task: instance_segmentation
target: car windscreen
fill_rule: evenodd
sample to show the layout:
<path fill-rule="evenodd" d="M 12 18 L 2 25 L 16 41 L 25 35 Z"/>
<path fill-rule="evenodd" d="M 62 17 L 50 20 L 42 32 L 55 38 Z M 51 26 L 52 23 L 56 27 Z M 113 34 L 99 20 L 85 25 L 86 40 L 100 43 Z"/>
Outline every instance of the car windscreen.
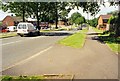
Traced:
<path fill-rule="evenodd" d="M 19 24 L 18 27 L 18 29 L 26 29 L 26 24 Z"/>

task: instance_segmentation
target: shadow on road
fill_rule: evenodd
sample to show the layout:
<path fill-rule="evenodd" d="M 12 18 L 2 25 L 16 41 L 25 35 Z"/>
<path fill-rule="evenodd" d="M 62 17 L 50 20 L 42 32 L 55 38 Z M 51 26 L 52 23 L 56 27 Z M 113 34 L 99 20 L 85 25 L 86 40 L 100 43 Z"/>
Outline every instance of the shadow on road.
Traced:
<path fill-rule="evenodd" d="M 96 40 L 101 43 L 103 44 L 107 43 L 106 42 L 111 44 L 112 43 L 120 44 L 120 38 L 115 37 L 111 36 L 95 36 L 91 38 L 93 39 L 91 40 Z"/>
<path fill-rule="evenodd" d="M 99 36 L 95 36 L 91 38 L 93 39 L 91 40 L 97 40 L 99 42 L 103 44 L 105 44 L 105 43 L 102 39 L 101 40 Z"/>
<path fill-rule="evenodd" d="M 31 37 L 44 36 L 68 36 L 73 34 L 74 33 L 66 32 L 40 32 L 40 35 L 35 35 L 29 36 L 31 35 L 27 35 L 24 37 Z"/>
<path fill-rule="evenodd" d="M 67 36 L 72 35 L 72 33 L 62 32 L 41 32 L 40 35 L 43 36 Z"/>
<path fill-rule="evenodd" d="M 96 35 L 101 34 L 103 33 L 89 33 L 86 35 Z"/>

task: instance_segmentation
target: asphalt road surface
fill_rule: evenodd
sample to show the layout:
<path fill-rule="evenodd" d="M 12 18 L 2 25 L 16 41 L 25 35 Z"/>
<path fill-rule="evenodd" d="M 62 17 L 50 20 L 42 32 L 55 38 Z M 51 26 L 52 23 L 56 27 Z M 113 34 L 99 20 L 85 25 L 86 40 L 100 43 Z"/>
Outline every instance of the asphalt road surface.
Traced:
<path fill-rule="evenodd" d="M 45 32 L 47 33 L 42 33 L 42 36 L 25 37 L 23 37 L 18 36 L 14 37 L 1 39 L 2 40 L 2 44 L 0 46 L 2 46 L 2 69 L 4 70 L 13 66 L 17 63 L 31 56 L 32 56 L 37 53 L 46 49 L 50 47 L 54 44 L 59 40 L 70 34 L 71 34 L 71 32 L 67 32 L 63 31 L 61 32 L 57 32 L 49 33 Z"/>
<path fill-rule="evenodd" d="M 13 54 L 6 51 L 4 51 L 8 53 L 2 53 L 6 55 L 3 55 L 3 60 L 5 64 L 7 65 L 3 64 L 5 66 L 9 66 L 10 61 L 9 59 L 16 62 L 10 64 L 10 66 L 15 63 L 17 63 L 15 66 L 5 70 L 1 73 L 4 75 L 14 75 L 12 76 L 19 75 L 33 75 L 52 74 L 71 74 L 75 75 L 74 79 L 118 79 L 118 55 L 113 52 L 109 49 L 107 45 L 95 39 L 96 37 L 96 32 L 95 32 L 91 29 L 90 29 L 86 38 L 86 41 L 82 49 L 77 49 L 61 45 L 57 44 L 55 44 L 55 42 L 67 35 L 69 35 L 64 33 L 54 34 L 56 36 L 53 36 L 53 34 L 49 34 L 44 37 L 45 36 L 38 38 L 40 37 L 34 38 L 32 37 L 28 38 L 28 37 L 18 39 L 20 40 L 24 40 L 22 43 L 22 41 L 14 43 L 11 43 L 11 45 L 7 44 L 7 43 L 5 44 L 9 46 L 4 47 L 4 42 L 3 44 L 4 50 L 11 49 L 12 51 L 18 49 L 20 53 L 17 52 Z M 17 39 L 15 39 L 15 40 L 19 40 Z M 10 46 L 9 47 L 9 48 L 6 47 Z M 101 81 L 103 80 L 98 80 Z M 24 49 L 24 53 L 23 51 Z M 19 57 L 19 61 L 18 59 Z"/>

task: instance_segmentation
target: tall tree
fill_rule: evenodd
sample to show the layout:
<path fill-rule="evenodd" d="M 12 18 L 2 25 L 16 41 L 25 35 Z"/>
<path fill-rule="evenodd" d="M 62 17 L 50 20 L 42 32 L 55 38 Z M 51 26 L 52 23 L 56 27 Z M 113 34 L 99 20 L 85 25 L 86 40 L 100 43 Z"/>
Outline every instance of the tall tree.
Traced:
<path fill-rule="evenodd" d="M 70 23 L 73 24 L 81 25 L 87 21 L 85 19 L 80 13 L 76 12 L 72 14 L 70 18 Z"/>
<path fill-rule="evenodd" d="M 23 20 L 24 23 L 25 21 L 25 16 L 27 16 L 26 9 L 27 11 L 27 3 L 25 2 L 7 2 L 9 3 L 2 4 L 2 10 L 7 11 L 14 13 L 16 14 L 14 15 L 21 16 L 22 16 Z"/>
<path fill-rule="evenodd" d="M 63 11 L 67 11 L 68 12 L 68 10 L 66 8 L 67 5 L 68 7 L 68 3 L 66 2 L 51 2 L 52 4 L 52 8 L 49 10 L 51 10 L 51 14 L 52 12 L 55 17 L 55 20 L 56 30 L 58 27 L 57 28 L 58 18 L 60 18 L 62 10 Z"/>

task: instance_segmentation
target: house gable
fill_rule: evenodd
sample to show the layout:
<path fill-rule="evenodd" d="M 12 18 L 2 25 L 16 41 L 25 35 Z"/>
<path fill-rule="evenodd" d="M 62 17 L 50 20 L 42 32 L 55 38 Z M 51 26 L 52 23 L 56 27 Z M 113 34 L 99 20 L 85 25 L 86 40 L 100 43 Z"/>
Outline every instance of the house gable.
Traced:
<path fill-rule="evenodd" d="M 17 24 L 17 23 L 22 21 L 22 18 L 21 17 L 11 16 L 7 16 L 3 19 L 2 23 L 5 25 L 9 26 L 13 26 Z"/>
<path fill-rule="evenodd" d="M 102 25 L 103 24 L 103 20 L 101 16 L 100 16 L 98 20 L 98 25 Z"/>
<path fill-rule="evenodd" d="M 5 25 L 10 26 L 14 26 L 14 22 L 13 18 L 10 17 L 12 16 L 7 16 L 3 19 L 2 23 Z"/>

